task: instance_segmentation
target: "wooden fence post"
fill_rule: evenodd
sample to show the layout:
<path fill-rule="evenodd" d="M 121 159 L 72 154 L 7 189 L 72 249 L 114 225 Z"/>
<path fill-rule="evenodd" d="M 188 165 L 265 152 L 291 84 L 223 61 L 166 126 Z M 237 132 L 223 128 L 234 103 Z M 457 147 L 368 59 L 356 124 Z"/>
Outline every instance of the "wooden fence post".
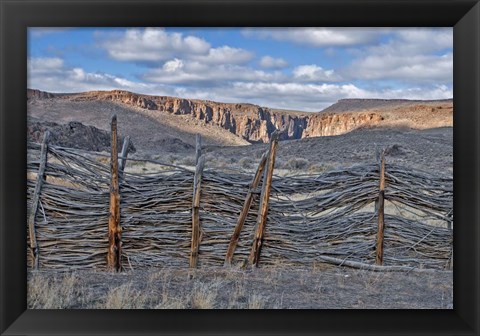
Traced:
<path fill-rule="evenodd" d="M 231 265 L 233 255 L 237 245 L 239 237 L 245 221 L 253 200 L 253 195 L 254 191 L 258 186 L 262 176 L 262 173 L 264 170 L 267 158 L 267 153 L 264 153 L 262 156 L 254 177 L 249 187 L 244 203 L 243 207 L 241 211 L 238 219 L 227 250 L 224 266 L 228 266 Z"/>
<path fill-rule="evenodd" d="M 256 229 L 255 235 L 249 259 L 249 263 L 253 266 L 258 266 L 261 248 L 262 246 L 268 211 L 268 205 L 275 161 L 275 156 L 279 135 L 278 129 L 272 135 L 270 141 L 270 146 L 268 154 L 267 169 L 265 170 L 263 183 L 260 200 L 259 211 L 257 218 Z"/>
<path fill-rule="evenodd" d="M 196 137 L 195 162 L 196 168 L 194 178 L 193 188 L 192 211 L 192 226 L 191 247 L 191 251 L 190 255 L 189 264 L 190 268 L 195 268 L 197 264 L 198 258 L 198 254 L 200 242 L 200 225 L 199 214 L 200 194 L 201 182 L 203 171 L 205 161 L 201 154 L 201 136 L 197 132 Z"/>
<path fill-rule="evenodd" d="M 119 167 L 117 144 L 117 117 L 114 115 L 111 122 L 111 158 L 110 162 L 111 170 L 110 197 L 110 209 L 108 239 L 109 245 L 107 259 L 107 265 L 109 269 L 117 272 L 121 271 L 121 244 L 122 246 L 121 238 L 122 232 L 120 224 L 120 205 L 119 182 L 119 178 L 118 165 Z"/>
<path fill-rule="evenodd" d="M 201 237 L 200 232 L 199 207 L 200 201 L 201 183 L 205 160 L 204 156 L 202 154 L 198 160 L 195 173 L 194 180 L 193 192 L 192 213 L 192 228 L 191 247 L 191 251 L 189 263 L 190 268 L 194 268 L 197 266 L 199 246 Z"/>
<path fill-rule="evenodd" d="M 36 237 L 35 224 L 35 220 L 38 209 L 38 205 L 40 200 L 41 189 L 45 180 L 45 170 L 47 165 L 48 149 L 48 143 L 50 135 L 50 131 L 45 131 L 42 143 L 41 148 L 39 169 L 37 175 L 37 179 L 28 220 L 28 224 L 30 243 L 30 251 L 32 255 L 32 265 L 34 269 L 39 269 L 39 251 Z"/>
<path fill-rule="evenodd" d="M 128 136 L 127 135 L 124 139 L 124 140 L 120 156 L 122 158 L 118 159 L 119 171 L 119 179 L 122 179 L 124 174 L 124 170 L 126 163 L 126 159 L 128 155 L 130 142 L 130 137 Z"/>
<path fill-rule="evenodd" d="M 200 134 L 196 134 L 196 143 L 195 160 L 195 165 L 197 165 L 200 157 L 201 155 L 201 138 Z"/>
<path fill-rule="evenodd" d="M 383 151 L 381 156 L 380 173 L 380 180 L 379 193 L 377 207 L 377 228 L 376 251 L 376 265 L 383 265 L 383 256 L 384 234 L 384 203 L 385 195 L 384 197 L 385 183 L 385 151 Z"/>

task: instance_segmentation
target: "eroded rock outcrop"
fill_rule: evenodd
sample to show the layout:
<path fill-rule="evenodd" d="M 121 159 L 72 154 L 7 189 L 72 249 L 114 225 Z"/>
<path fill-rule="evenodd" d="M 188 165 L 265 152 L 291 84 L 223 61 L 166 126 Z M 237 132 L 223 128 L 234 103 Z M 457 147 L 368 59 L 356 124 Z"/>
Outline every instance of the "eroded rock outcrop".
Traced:
<path fill-rule="evenodd" d="M 170 97 L 156 97 L 154 101 L 159 111 L 164 111 L 178 115 L 189 115 L 197 120 L 223 128 L 250 142 L 268 142 L 272 133 L 277 129 L 283 130 L 280 136 L 280 140 L 301 139 L 307 137 L 343 134 L 357 128 L 375 124 L 382 120 L 381 115 L 374 113 L 347 113 L 339 115 L 318 113 L 290 114 L 273 110 L 250 104 L 230 104 Z"/>
<path fill-rule="evenodd" d="M 78 122 L 70 122 L 66 124 L 59 124 L 51 122 L 30 121 L 27 125 L 27 140 L 38 143 L 42 142 L 44 134 L 47 130 L 51 132 L 49 143 L 60 146 L 99 152 L 104 151 L 110 151 L 111 141 L 110 133 L 92 126 L 88 126 Z M 117 145 L 120 150 L 123 143 L 123 137 L 119 136 Z M 130 142 L 129 152 L 133 154 L 136 150 L 132 142 Z"/>
<path fill-rule="evenodd" d="M 34 89 L 27 89 L 27 100 L 36 98 L 37 99 L 47 99 L 52 98 L 55 96 L 51 93 Z"/>

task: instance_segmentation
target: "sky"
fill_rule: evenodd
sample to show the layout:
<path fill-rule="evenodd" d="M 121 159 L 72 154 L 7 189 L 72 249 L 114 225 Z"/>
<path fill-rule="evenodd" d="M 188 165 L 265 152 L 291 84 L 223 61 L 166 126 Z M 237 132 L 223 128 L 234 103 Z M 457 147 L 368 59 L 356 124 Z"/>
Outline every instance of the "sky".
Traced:
<path fill-rule="evenodd" d="M 343 98 L 420 99 L 444 99 L 453 97 L 453 28 L 447 28 L 213 28 L 28 28 L 27 87 L 44 91 L 63 93 L 119 89 L 145 94 L 209 100 L 233 103 L 251 103 L 274 108 L 308 111 L 319 111 Z"/>

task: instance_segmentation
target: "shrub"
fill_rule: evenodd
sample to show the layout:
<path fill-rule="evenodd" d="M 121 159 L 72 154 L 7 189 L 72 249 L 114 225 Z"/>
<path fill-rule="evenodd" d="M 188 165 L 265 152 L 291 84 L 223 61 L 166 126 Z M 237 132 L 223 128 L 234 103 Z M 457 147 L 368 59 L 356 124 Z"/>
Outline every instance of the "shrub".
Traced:
<path fill-rule="evenodd" d="M 308 170 L 311 173 L 322 173 L 332 169 L 332 167 L 328 165 L 322 164 L 314 164 L 310 166 Z"/>
<path fill-rule="evenodd" d="M 195 157 L 191 156 L 186 156 L 188 157 L 185 157 L 182 161 L 183 164 L 187 166 L 195 166 L 196 162 L 195 161 Z"/>
<path fill-rule="evenodd" d="M 310 166 L 310 162 L 306 159 L 302 158 L 292 158 L 283 164 L 283 168 L 286 169 L 304 169 L 309 167 Z"/>
<path fill-rule="evenodd" d="M 246 169 L 252 168 L 253 164 L 253 159 L 249 157 L 242 157 L 238 162 L 239 166 Z"/>

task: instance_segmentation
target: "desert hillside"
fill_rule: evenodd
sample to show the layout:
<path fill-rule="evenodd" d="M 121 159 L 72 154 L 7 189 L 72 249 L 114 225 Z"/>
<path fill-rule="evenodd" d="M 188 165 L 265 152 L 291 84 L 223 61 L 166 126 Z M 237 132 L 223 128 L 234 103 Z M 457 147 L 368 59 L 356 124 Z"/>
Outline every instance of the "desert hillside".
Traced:
<path fill-rule="evenodd" d="M 314 137 L 339 135 L 361 128 L 384 127 L 423 129 L 452 126 L 453 122 L 453 100 L 423 101 L 365 99 L 345 99 L 320 112 L 314 113 L 273 109 L 250 104 L 234 104 L 200 100 L 194 100 L 172 97 L 142 95 L 120 90 L 108 91 L 95 91 L 72 94 L 55 94 L 34 90 L 27 90 L 28 115 L 43 121 L 65 123 L 76 121 L 108 131 L 111 114 L 118 114 L 120 134 L 129 135 L 140 150 L 155 150 L 170 143 L 194 145 L 194 134 L 198 133 L 202 134 L 205 145 L 214 145 L 232 146 L 268 142 L 271 134 L 275 129 L 283 129 L 280 140 L 295 140 Z"/>

